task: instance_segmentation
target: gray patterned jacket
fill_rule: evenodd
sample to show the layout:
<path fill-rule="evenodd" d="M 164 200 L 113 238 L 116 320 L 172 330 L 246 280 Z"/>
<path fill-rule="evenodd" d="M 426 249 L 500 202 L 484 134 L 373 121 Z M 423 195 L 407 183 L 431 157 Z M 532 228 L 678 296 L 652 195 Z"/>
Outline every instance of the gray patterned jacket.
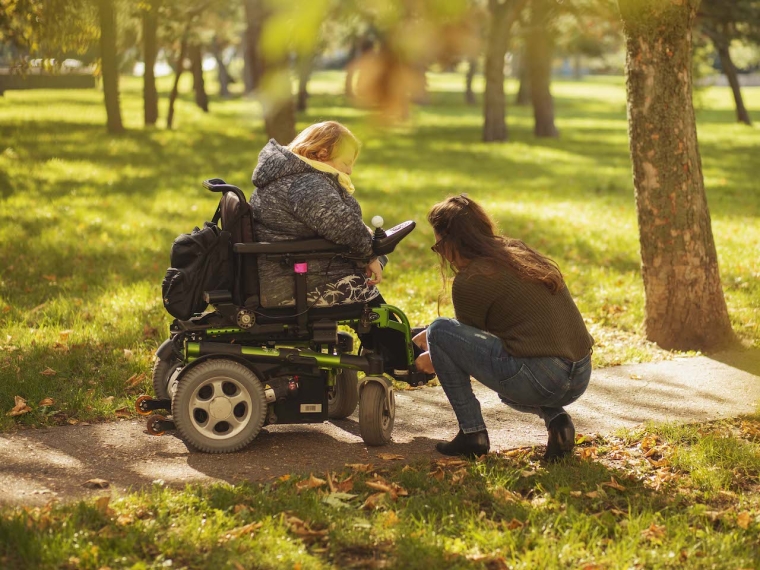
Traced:
<path fill-rule="evenodd" d="M 256 188 L 250 200 L 254 213 L 256 240 L 267 242 L 295 239 L 325 238 L 339 244 L 348 245 L 353 253 L 371 257 L 372 235 L 363 222 L 361 209 L 357 201 L 340 186 L 335 176 L 318 171 L 300 159 L 288 149 L 271 140 L 260 153 L 258 162 L 251 179 Z M 378 295 L 377 289 L 365 283 L 362 266 L 341 257 L 310 261 L 307 281 L 308 301 L 317 306 L 361 302 L 371 299 Z M 278 262 L 258 260 L 261 302 L 264 307 L 294 304 L 294 273 L 292 267 L 284 267 Z"/>

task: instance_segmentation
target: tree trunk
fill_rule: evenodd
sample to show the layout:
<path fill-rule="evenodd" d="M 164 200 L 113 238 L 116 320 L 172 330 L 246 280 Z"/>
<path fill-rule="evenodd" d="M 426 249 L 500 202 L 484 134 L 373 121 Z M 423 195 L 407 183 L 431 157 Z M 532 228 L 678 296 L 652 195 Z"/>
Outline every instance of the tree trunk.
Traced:
<path fill-rule="evenodd" d="M 118 79 L 118 66 L 116 42 L 116 19 L 112 0 L 98 0 L 100 31 L 100 42 L 104 98 L 107 116 L 107 130 L 111 133 L 120 133 L 124 130 L 121 118 Z"/>
<path fill-rule="evenodd" d="M 506 103 L 504 87 L 504 62 L 509 43 L 512 26 L 527 0 L 489 0 L 490 23 L 486 47 L 485 69 L 484 118 L 483 138 L 484 142 L 496 142 L 508 140 L 508 133 L 506 119 Z"/>
<path fill-rule="evenodd" d="M 259 43 L 266 14 L 261 0 L 244 0 L 244 5 L 247 24 L 245 42 L 245 58 L 247 65 L 249 75 L 248 80 L 252 91 L 259 89 L 264 72 L 264 65 Z"/>
<path fill-rule="evenodd" d="M 200 44 L 192 44 L 189 48 L 189 56 L 191 64 L 191 70 L 193 78 L 193 86 L 196 104 L 205 112 L 209 111 L 207 94 L 205 90 L 205 84 L 203 74 L 202 62 L 203 56 L 202 50 Z"/>
<path fill-rule="evenodd" d="M 553 51 L 554 47 L 551 31 L 548 26 L 549 11 L 551 7 L 550 0 L 532 0 L 531 9 L 531 25 L 526 38 L 526 45 L 527 59 L 530 63 L 528 70 L 531 102 L 534 110 L 534 133 L 536 137 L 555 138 L 560 135 L 554 123 L 554 113 L 553 100 L 550 90 Z"/>
<path fill-rule="evenodd" d="M 298 64 L 298 90 L 296 106 L 296 110 L 300 112 L 306 111 L 309 94 L 308 93 L 308 82 L 312 73 L 314 62 L 314 58 L 311 54 L 306 56 L 300 56 Z"/>
<path fill-rule="evenodd" d="M 244 91 L 246 94 L 250 93 L 254 90 L 253 79 L 253 66 L 250 60 L 250 51 L 247 46 L 249 33 L 247 29 L 241 36 L 241 45 L 243 52 L 243 58 L 244 64 L 243 73 Z"/>
<path fill-rule="evenodd" d="M 691 87 L 691 32 L 698 0 L 618 0 L 626 36 L 629 133 L 638 216 L 645 296 L 645 326 L 647 338 L 667 349 L 688 350 L 707 350 L 717 348 L 734 340 L 721 284 L 699 154 Z"/>
<path fill-rule="evenodd" d="M 219 84 L 219 93 L 220 97 L 226 98 L 230 96 L 229 88 L 229 84 L 235 82 L 230 75 L 224 61 L 222 50 L 218 39 L 215 35 L 211 43 L 211 50 L 217 64 L 217 73 Z"/>
<path fill-rule="evenodd" d="M 736 68 L 731 58 L 728 43 L 714 42 L 715 46 L 718 52 L 723 72 L 727 78 L 732 91 L 736 107 L 737 121 L 751 126 L 751 122 L 749 114 L 744 104 L 737 72 Z"/>
<path fill-rule="evenodd" d="M 477 71 L 477 58 L 472 57 L 468 59 L 468 66 L 465 81 L 465 103 L 468 105 L 475 105 L 477 102 L 472 86 L 475 75 Z"/>
<path fill-rule="evenodd" d="M 184 61 L 186 57 L 188 46 L 188 30 L 186 27 L 181 43 L 180 52 L 176 66 L 175 79 L 169 99 L 169 107 L 167 117 L 167 129 L 172 129 L 175 103 L 178 93 L 178 87 L 181 76 L 184 70 Z"/>
<path fill-rule="evenodd" d="M 144 105 L 144 126 L 152 126 L 156 124 L 158 117 L 158 96 L 154 70 L 157 57 L 158 47 L 157 33 L 158 29 L 158 12 L 159 0 L 153 0 L 142 13 L 143 53 L 145 66 L 143 91 Z"/>
<path fill-rule="evenodd" d="M 531 103 L 530 80 L 529 64 L 528 63 L 527 54 L 524 54 L 519 60 L 518 66 L 519 88 L 515 100 L 515 104 L 519 106 L 525 106 Z"/>
<path fill-rule="evenodd" d="M 276 102 L 271 108 L 265 110 L 265 127 L 267 135 L 270 139 L 275 139 L 280 145 L 288 145 L 295 137 L 295 105 L 292 96 Z"/>

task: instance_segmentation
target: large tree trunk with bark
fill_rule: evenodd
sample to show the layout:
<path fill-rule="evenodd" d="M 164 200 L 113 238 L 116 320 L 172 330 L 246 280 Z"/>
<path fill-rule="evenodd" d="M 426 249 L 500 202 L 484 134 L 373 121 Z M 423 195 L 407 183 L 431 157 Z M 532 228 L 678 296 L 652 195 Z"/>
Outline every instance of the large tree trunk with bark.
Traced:
<path fill-rule="evenodd" d="M 689 350 L 715 349 L 734 340 L 720 279 L 716 252 L 704 187 L 692 99 L 691 70 L 691 32 L 698 0 L 618 0 L 626 36 L 629 134 L 640 236 L 642 271 L 646 300 L 645 330 L 647 338 L 668 349 Z"/>
<path fill-rule="evenodd" d="M 505 56 L 509 45 L 512 27 L 520 11 L 525 4 L 527 0 L 489 0 L 488 4 L 490 16 L 490 21 L 486 49 L 485 66 L 484 119 L 483 138 L 484 142 L 498 142 L 507 140 L 508 134 L 506 119 L 506 101 L 504 87 L 505 76 L 504 71 Z"/>
<path fill-rule="evenodd" d="M 112 0 L 99 0 L 98 6 L 100 29 L 100 42 L 104 99 L 107 116 L 107 130 L 112 133 L 118 133 L 124 130 L 121 118 L 118 79 L 118 62 L 116 44 L 116 19 Z"/>
<path fill-rule="evenodd" d="M 202 62 L 203 56 L 200 44 L 192 44 L 189 49 L 189 56 L 191 64 L 191 70 L 193 78 L 193 86 L 196 105 L 205 112 L 209 111 L 208 102 L 208 96 L 205 90 L 205 84 L 203 74 Z"/>
<path fill-rule="evenodd" d="M 731 58 L 728 43 L 713 41 L 720 59 L 722 69 L 727 79 L 733 94 L 736 109 L 737 121 L 751 126 L 751 122 L 749 114 L 742 97 L 741 89 L 736 68 Z"/>
<path fill-rule="evenodd" d="M 549 13 L 551 7 L 550 0 L 532 0 L 531 7 L 531 23 L 526 39 L 526 47 L 527 59 L 530 64 L 528 68 L 531 101 L 534 112 L 534 134 L 538 137 L 557 138 L 559 134 L 554 121 L 554 111 L 553 100 L 550 90 L 552 59 L 554 48 L 554 41 L 548 25 Z"/>
<path fill-rule="evenodd" d="M 158 40 L 157 36 L 158 26 L 158 12 L 159 0 L 154 0 L 142 11 L 143 53 L 145 66 L 143 91 L 144 107 L 144 126 L 152 126 L 156 124 L 158 117 L 158 96 L 154 71 L 158 50 Z"/>

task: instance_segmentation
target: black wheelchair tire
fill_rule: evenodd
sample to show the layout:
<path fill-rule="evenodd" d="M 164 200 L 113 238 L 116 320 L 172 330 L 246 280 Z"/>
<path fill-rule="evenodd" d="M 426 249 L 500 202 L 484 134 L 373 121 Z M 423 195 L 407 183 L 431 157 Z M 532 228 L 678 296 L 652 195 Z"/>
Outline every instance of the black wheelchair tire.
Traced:
<path fill-rule="evenodd" d="M 338 372 L 334 386 L 328 395 L 328 417 L 331 419 L 344 419 L 353 414 L 359 401 L 358 380 L 358 373 L 354 370 L 343 369 Z"/>
<path fill-rule="evenodd" d="M 210 453 L 226 453 L 238 451 L 248 445 L 258 434 L 266 419 L 267 405 L 263 385 L 254 372 L 241 363 L 226 359 L 212 359 L 199 364 L 190 370 L 182 377 L 172 400 L 172 415 L 177 429 L 185 442 L 199 451 Z M 193 401 L 204 387 L 215 379 L 220 379 L 238 388 L 248 400 L 249 407 L 247 421 L 238 432 L 228 437 L 220 436 L 215 438 L 204 434 L 214 430 L 199 427 L 199 422 L 190 408 Z"/>
<path fill-rule="evenodd" d="M 361 391 L 359 406 L 359 419 L 360 435 L 366 444 L 372 446 L 381 446 L 390 442 L 395 418 L 387 409 L 385 389 L 375 381 L 366 384 Z"/>
<path fill-rule="evenodd" d="M 152 382 L 156 399 L 171 399 L 168 389 L 168 383 L 174 371 L 180 363 L 179 359 L 173 358 L 169 360 L 164 360 L 157 358 L 154 364 L 152 372 Z"/>

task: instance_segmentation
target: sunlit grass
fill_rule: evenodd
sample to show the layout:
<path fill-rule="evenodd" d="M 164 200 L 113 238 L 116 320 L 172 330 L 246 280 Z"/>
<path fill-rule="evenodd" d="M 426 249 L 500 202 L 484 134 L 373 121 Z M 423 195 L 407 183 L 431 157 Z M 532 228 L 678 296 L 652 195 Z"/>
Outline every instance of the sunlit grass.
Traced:
<path fill-rule="evenodd" d="M 285 475 L 265 483 L 219 484 L 172 489 L 157 483 L 141 492 L 109 495 L 72 504 L 0 509 L 0 566 L 10 569 L 195 568 L 484 568 L 554 568 L 757 568 L 760 512 L 757 484 L 760 473 L 760 417 L 754 416 L 695 425 L 653 425 L 615 437 L 581 436 L 574 457 L 549 466 L 536 460 L 539 451 L 525 448 L 490 454 L 475 461 L 447 458 L 409 463 L 352 464 L 337 472 L 301 476 Z"/>
<path fill-rule="evenodd" d="M 0 104 L 0 412 L 11 409 L 16 395 L 26 398 L 34 411 L 15 419 L 0 414 L 0 430 L 20 424 L 91 420 L 110 416 L 151 385 L 147 377 L 152 353 L 165 336 L 170 319 L 160 304 L 160 287 L 173 238 L 210 218 L 216 198 L 199 186 L 204 178 L 221 177 L 251 193 L 250 175 L 265 141 L 259 104 L 253 99 L 237 95 L 224 101 L 212 95 L 210 114 L 203 114 L 186 94 L 178 100 L 174 131 L 163 129 L 170 78 L 163 78 L 159 128 L 142 128 L 141 82 L 135 78 L 123 78 L 122 109 L 127 132 L 118 136 L 106 135 L 102 95 L 96 91 L 8 91 Z M 517 85 L 508 80 L 510 143 L 493 145 L 481 143 L 482 113 L 480 107 L 464 105 L 461 75 L 429 74 L 430 104 L 414 107 L 406 124 L 381 125 L 366 111 L 347 105 L 342 93 L 343 74 L 324 71 L 314 77 L 309 111 L 299 117 L 299 127 L 324 119 L 340 119 L 356 132 L 365 144 L 353 177 L 366 220 L 380 213 L 390 226 L 405 219 L 416 219 L 419 228 L 394 252 L 381 287 L 385 298 L 405 311 L 413 324 L 424 324 L 436 316 L 441 285 L 435 256 L 428 250 L 434 237 L 424 218 L 431 205 L 449 195 L 466 192 L 486 206 L 505 233 L 518 237 L 556 258 L 596 340 L 595 366 L 652 360 L 669 356 L 641 338 L 644 299 L 639 269 L 639 243 L 627 137 L 624 84 L 620 78 L 590 78 L 581 82 L 557 81 L 553 84 L 560 140 L 539 140 L 532 136 L 532 110 L 511 104 Z M 725 293 L 734 328 L 746 344 L 760 344 L 760 182 L 755 172 L 760 130 L 734 124 L 729 89 L 704 89 L 698 116 L 703 166 Z M 744 90 L 750 111 L 760 110 L 760 88 Z M 55 406 L 39 408 L 38 401 L 53 397 Z M 441 313 L 452 314 L 444 297 Z"/>

